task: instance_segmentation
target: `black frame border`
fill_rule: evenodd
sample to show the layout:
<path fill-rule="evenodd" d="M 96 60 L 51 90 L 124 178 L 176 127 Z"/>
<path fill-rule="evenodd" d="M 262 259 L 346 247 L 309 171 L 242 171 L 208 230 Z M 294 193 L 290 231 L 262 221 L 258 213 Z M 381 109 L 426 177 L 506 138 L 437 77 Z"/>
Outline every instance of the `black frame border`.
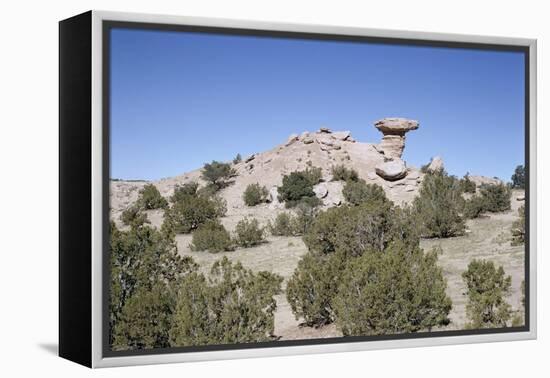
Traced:
<path fill-rule="evenodd" d="M 530 176 L 530 46 L 474 42 L 460 42 L 410 38 L 380 37 L 308 32 L 282 31 L 225 27 L 220 27 L 109 20 L 102 20 L 102 87 L 103 181 L 103 196 L 102 200 L 103 214 L 102 312 L 102 357 L 117 357 L 216 351 L 336 344 L 361 342 L 478 335 L 526 332 L 530 330 Z M 525 303 L 524 326 L 486 329 L 437 331 L 375 336 L 360 336 L 291 340 L 236 344 L 225 344 L 119 351 L 112 351 L 109 344 L 109 319 L 110 253 L 109 249 L 110 209 L 109 195 L 110 191 L 110 33 L 113 28 L 176 32 L 184 32 L 277 38 L 336 41 L 407 46 L 518 52 L 524 54 L 524 82 L 525 99 L 524 103 L 525 129 L 524 164 L 526 171 L 525 200 L 526 234 L 524 258 Z"/>

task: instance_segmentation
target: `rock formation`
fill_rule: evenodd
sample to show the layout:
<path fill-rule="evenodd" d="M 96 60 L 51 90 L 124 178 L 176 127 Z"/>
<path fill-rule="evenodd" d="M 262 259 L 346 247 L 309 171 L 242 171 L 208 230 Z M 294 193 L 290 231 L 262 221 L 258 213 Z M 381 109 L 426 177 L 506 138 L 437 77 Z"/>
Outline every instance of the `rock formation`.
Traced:
<path fill-rule="evenodd" d="M 415 130 L 419 127 L 419 123 L 414 120 L 410 120 L 402 118 L 385 118 L 376 122 L 375 123 L 375 127 L 384 134 L 381 142 L 378 146 L 378 150 L 382 152 L 387 158 L 393 159 L 395 158 L 400 159 L 402 155 L 405 145 L 405 135 L 408 131 Z"/>
<path fill-rule="evenodd" d="M 388 181 L 393 181 L 398 180 L 404 178 L 407 174 L 407 168 L 403 160 L 399 159 L 395 159 L 393 160 L 389 160 L 380 164 L 375 167 L 375 171 L 379 176 Z"/>
<path fill-rule="evenodd" d="M 428 171 L 432 171 L 433 172 L 437 171 L 445 169 L 444 168 L 444 164 L 442 158 L 438 156 L 432 158 L 427 168 Z"/>

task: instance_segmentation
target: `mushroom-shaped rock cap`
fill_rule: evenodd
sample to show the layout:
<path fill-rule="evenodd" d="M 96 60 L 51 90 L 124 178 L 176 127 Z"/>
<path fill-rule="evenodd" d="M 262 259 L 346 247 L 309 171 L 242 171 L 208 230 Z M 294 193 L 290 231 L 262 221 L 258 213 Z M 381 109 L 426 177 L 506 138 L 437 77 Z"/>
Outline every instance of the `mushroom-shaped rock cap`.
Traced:
<path fill-rule="evenodd" d="M 409 131 L 418 129 L 419 125 L 418 121 L 401 118 L 385 118 L 375 122 L 375 127 L 379 130 L 385 135 L 403 135 Z"/>

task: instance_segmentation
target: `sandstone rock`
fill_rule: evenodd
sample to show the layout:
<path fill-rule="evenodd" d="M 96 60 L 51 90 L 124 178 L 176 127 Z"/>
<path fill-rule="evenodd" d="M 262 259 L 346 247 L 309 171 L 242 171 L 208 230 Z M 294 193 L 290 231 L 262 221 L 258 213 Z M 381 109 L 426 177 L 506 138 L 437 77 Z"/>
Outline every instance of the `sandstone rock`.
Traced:
<path fill-rule="evenodd" d="M 329 133 L 329 134 L 333 132 L 328 128 L 326 127 L 321 127 L 319 130 L 320 133 Z"/>
<path fill-rule="evenodd" d="M 288 139 L 286 143 L 285 144 L 287 147 L 291 145 L 295 142 L 298 141 L 298 135 L 296 134 L 291 134 Z"/>
<path fill-rule="evenodd" d="M 378 176 L 377 177 L 376 173 L 372 172 L 370 172 L 367 174 L 367 178 L 370 180 L 376 180 Z"/>
<path fill-rule="evenodd" d="M 328 189 L 325 183 L 321 183 L 314 186 L 313 190 L 318 198 L 322 199 L 326 197 L 328 194 Z"/>
<path fill-rule="evenodd" d="M 419 127 L 419 123 L 417 121 L 400 118 L 385 118 L 374 123 L 377 129 L 383 133 L 383 137 L 381 143 L 378 145 L 377 150 L 389 158 L 401 158 L 405 145 L 405 135 L 408 131 L 415 130 Z"/>
<path fill-rule="evenodd" d="M 314 142 L 314 139 L 308 136 L 308 137 L 303 138 L 302 141 L 305 145 L 310 144 Z"/>
<path fill-rule="evenodd" d="M 405 188 L 406 193 L 407 192 L 411 192 L 415 190 L 415 187 L 411 185 L 407 185 Z"/>
<path fill-rule="evenodd" d="M 525 196 L 523 195 L 519 196 L 515 199 L 518 201 L 523 201 L 525 200 Z"/>
<path fill-rule="evenodd" d="M 340 131 L 332 133 L 332 136 L 336 139 L 342 141 L 346 141 L 351 136 L 351 132 L 349 131 Z"/>
<path fill-rule="evenodd" d="M 492 177 L 481 176 L 477 175 L 469 175 L 469 179 L 474 182 L 476 186 L 480 186 L 485 184 L 492 185 L 498 185 L 503 183 L 500 179 Z"/>
<path fill-rule="evenodd" d="M 442 158 L 438 156 L 432 158 L 427 168 L 428 170 L 433 172 L 437 171 L 445 169 L 444 168 L 444 164 Z"/>
<path fill-rule="evenodd" d="M 400 159 L 394 159 L 396 160 L 387 161 L 376 166 L 375 169 L 377 175 L 388 181 L 395 181 L 404 178 L 407 174 L 407 169 L 405 163 Z"/>
<path fill-rule="evenodd" d="M 244 160 L 245 163 L 247 163 L 255 159 L 255 154 L 253 154 L 251 155 Z"/>
<path fill-rule="evenodd" d="M 343 183 L 340 181 L 333 182 L 322 183 L 327 187 L 328 191 L 327 195 L 323 198 L 323 202 L 325 206 L 339 206 L 344 202 L 344 198 L 342 193 Z"/>
<path fill-rule="evenodd" d="M 420 173 L 417 171 L 413 171 L 409 170 L 407 174 L 407 180 L 418 180 L 420 177 Z"/>

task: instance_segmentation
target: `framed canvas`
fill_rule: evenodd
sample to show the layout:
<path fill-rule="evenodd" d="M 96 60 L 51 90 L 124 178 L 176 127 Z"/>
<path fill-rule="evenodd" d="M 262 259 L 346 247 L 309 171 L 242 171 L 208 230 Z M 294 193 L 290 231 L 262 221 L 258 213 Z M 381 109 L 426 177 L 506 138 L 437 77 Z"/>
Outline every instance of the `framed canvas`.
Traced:
<path fill-rule="evenodd" d="M 536 40 L 430 33 L 91 11 L 60 22 L 60 142 L 59 355 L 88 367 L 100 367 L 515 340 L 534 339 L 536 334 Z"/>

